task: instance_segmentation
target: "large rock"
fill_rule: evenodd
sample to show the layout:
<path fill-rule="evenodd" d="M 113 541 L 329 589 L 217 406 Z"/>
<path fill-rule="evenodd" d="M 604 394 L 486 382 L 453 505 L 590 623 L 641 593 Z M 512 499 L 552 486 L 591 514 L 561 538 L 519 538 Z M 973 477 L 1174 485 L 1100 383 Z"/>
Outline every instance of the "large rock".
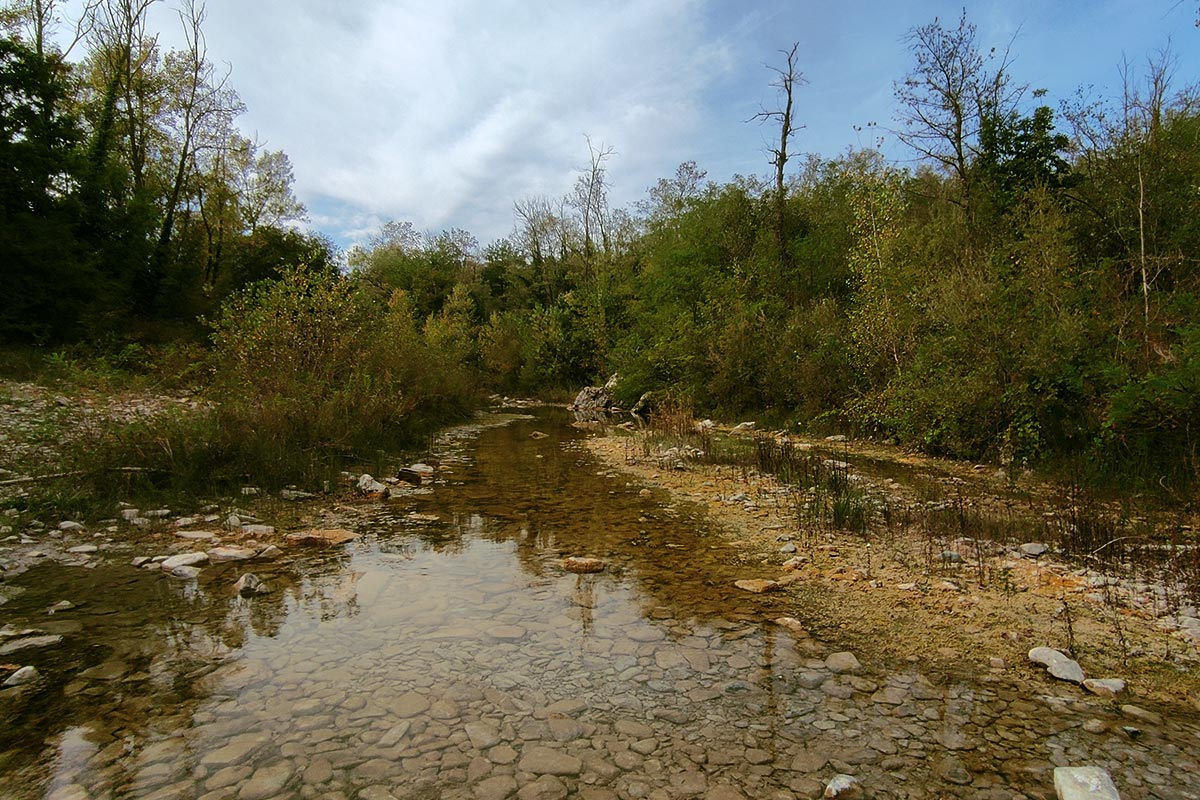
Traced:
<path fill-rule="evenodd" d="M 1031 662 L 1045 667 L 1052 676 L 1058 679 L 1078 684 L 1082 684 L 1085 679 L 1085 674 L 1079 664 L 1061 652 L 1048 647 L 1036 647 L 1029 651 L 1028 657 Z"/>
<path fill-rule="evenodd" d="M 1059 800 L 1120 800 L 1119 794 L 1108 773 L 1100 767 L 1088 766 L 1084 767 L 1059 767 L 1054 770 L 1054 779 L 1055 789 Z"/>
<path fill-rule="evenodd" d="M 577 395 L 573 403 L 574 408 L 578 410 L 597 410 L 609 408 L 613 403 L 613 396 L 612 391 L 604 387 L 584 387 Z"/>
<path fill-rule="evenodd" d="M 574 573 L 593 573 L 603 571 L 605 567 L 605 563 L 600 559 L 592 557 L 570 556 L 563 560 L 563 567 L 566 571 Z"/>
<path fill-rule="evenodd" d="M 3 687 L 12 687 L 35 682 L 40 676 L 35 667 L 31 666 L 23 666 L 11 674 L 3 683 Z"/>

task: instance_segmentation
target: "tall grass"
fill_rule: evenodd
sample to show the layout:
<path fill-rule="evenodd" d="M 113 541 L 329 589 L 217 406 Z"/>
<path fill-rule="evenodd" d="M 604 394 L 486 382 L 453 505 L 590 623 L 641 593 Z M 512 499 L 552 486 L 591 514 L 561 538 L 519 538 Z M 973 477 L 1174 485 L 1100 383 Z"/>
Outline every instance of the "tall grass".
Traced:
<path fill-rule="evenodd" d="M 211 377 L 201 408 L 191 413 L 168 414 L 131 425 L 108 426 L 84 436 L 75 450 L 74 467 L 84 473 L 83 485 L 100 495 L 120 494 L 140 487 L 203 491 L 248 481 L 267 487 L 299 484 L 318 487 L 349 461 L 374 463 L 389 451 L 413 444 L 438 424 L 460 417 L 475 407 L 480 397 L 477 376 L 463 356 L 471 350 L 458 341 L 461 326 L 437 317 L 418 325 L 406 294 L 397 291 L 385 306 L 370 300 L 351 281 L 332 273 L 293 270 L 233 297 L 215 323 L 210 361 Z"/>

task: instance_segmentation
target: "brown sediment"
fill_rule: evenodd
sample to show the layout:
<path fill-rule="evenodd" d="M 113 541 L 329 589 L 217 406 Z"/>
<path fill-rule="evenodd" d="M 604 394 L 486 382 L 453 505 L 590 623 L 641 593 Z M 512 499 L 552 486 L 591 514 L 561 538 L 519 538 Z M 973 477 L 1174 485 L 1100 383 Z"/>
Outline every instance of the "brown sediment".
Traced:
<path fill-rule="evenodd" d="M 744 562 L 757 565 L 760 579 L 783 580 L 779 589 L 794 603 L 794 616 L 815 633 L 881 659 L 921 663 L 925 668 L 957 673 L 1034 675 L 1041 671 L 1027 663 L 1028 650 L 1042 645 L 1073 652 L 1090 678 L 1125 678 L 1136 696 L 1200 709 L 1200 655 L 1195 644 L 1160 626 L 1161 610 L 1138 608 L 1115 597 L 1115 591 L 1090 585 L 1086 571 L 1049 553 L 1036 559 L 1024 557 L 1011 545 L 970 542 L 970 531 L 920 532 L 893 526 L 858 534 L 799 519 L 786 488 L 771 476 L 743 467 L 717 466 L 696 461 L 664 460 L 652 437 L 616 429 L 588 438 L 587 449 L 609 466 L 634 476 L 649 489 L 667 492 L 672 503 L 699 506 L 739 548 Z M 986 491 L 990 477 L 974 466 L 927 458 L 876 444 L 838 444 L 837 448 L 874 459 L 895 461 L 918 472 L 931 472 L 979 491 L 979 504 L 1004 502 Z M 911 486 L 888 479 L 889 490 L 899 496 L 911 493 Z M 959 553 L 953 563 L 941 557 L 947 552 Z M 796 552 L 780 552 L 790 541 Z M 1050 491 L 1037 485 L 1026 492 Z"/>

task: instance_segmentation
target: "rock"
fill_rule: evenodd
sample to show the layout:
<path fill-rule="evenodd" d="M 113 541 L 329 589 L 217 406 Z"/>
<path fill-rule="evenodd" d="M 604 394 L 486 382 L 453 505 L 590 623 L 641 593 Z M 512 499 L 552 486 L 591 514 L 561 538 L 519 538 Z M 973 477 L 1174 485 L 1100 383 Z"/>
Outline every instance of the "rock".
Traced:
<path fill-rule="evenodd" d="M 605 566 L 605 562 L 597 558 L 587 557 L 571 556 L 564 559 L 562 563 L 564 569 L 569 572 L 576 573 L 595 573 L 604 570 Z"/>
<path fill-rule="evenodd" d="M 287 762 L 282 761 L 258 768 L 247 782 L 240 786 L 238 792 L 238 800 L 267 800 L 281 793 L 292 778 L 294 773 L 292 766 Z"/>
<path fill-rule="evenodd" d="M 826 798 L 838 798 L 842 800 L 858 800 L 863 797 L 862 787 L 857 778 L 844 774 L 836 774 L 828 783 L 822 796 Z"/>
<path fill-rule="evenodd" d="M 1127 716 L 1144 723 L 1159 726 L 1163 725 L 1163 720 L 1162 716 L 1156 713 L 1131 704 L 1121 705 L 1121 711 Z"/>
<path fill-rule="evenodd" d="M 207 531 L 177 531 L 174 535 L 179 538 L 191 541 L 212 541 L 218 538 L 214 533 Z"/>
<path fill-rule="evenodd" d="M 731 429 L 731 433 L 753 432 L 757 424 L 753 421 L 746 421 L 737 424 Z"/>
<path fill-rule="evenodd" d="M 825 441 L 829 442 L 840 443 L 848 441 L 848 436 L 839 434 L 825 437 Z"/>
<path fill-rule="evenodd" d="M 808 637 L 808 632 L 800 621 L 792 617 L 781 617 L 774 620 L 775 624 L 785 628 L 794 634 L 801 637 Z"/>
<path fill-rule="evenodd" d="M 244 524 L 242 527 L 242 532 L 247 535 L 255 537 L 269 536 L 275 533 L 275 527 L 263 524 Z"/>
<path fill-rule="evenodd" d="M 656 395 L 652 390 L 644 393 L 634 405 L 630 412 L 636 416 L 643 417 L 652 412 L 659 401 Z"/>
<path fill-rule="evenodd" d="M 481 721 L 466 723 L 464 730 L 474 748 L 481 751 L 486 750 L 500 743 L 501 736 L 497 728 L 489 723 Z"/>
<path fill-rule="evenodd" d="M 537 440 L 541 440 L 549 438 L 549 434 L 539 431 L 533 431 L 530 435 L 531 438 Z"/>
<path fill-rule="evenodd" d="M 267 593 L 271 590 L 262 580 L 252 573 L 245 573 L 238 579 L 233 588 L 235 593 L 243 597 L 250 597 Z"/>
<path fill-rule="evenodd" d="M 59 523 L 57 527 L 59 531 L 80 531 L 85 530 L 85 526 L 76 521 L 67 520 Z"/>
<path fill-rule="evenodd" d="M 497 625 L 488 629 L 487 633 L 494 638 L 504 641 L 513 641 L 523 639 L 528 631 L 523 626 L 517 625 Z"/>
<path fill-rule="evenodd" d="M 559 778 L 552 775 L 543 775 L 532 783 L 526 785 L 519 790 L 517 795 L 520 800 L 565 800 L 569 794 L 568 788 Z"/>
<path fill-rule="evenodd" d="M 961 760 L 954 756 L 948 755 L 935 762 L 934 769 L 935 773 L 946 781 L 957 785 L 964 786 L 971 783 L 972 777 Z"/>
<path fill-rule="evenodd" d="M 325 545 L 334 546 L 344 544 L 358 538 L 358 534 L 348 530 L 340 529 L 315 529 L 289 534 L 285 537 L 289 542 L 306 545 Z"/>
<path fill-rule="evenodd" d="M 119 511 L 120 518 L 127 521 L 132 521 L 140 517 L 140 510 L 136 508 L 124 508 Z"/>
<path fill-rule="evenodd" d="M 747 579 L 736 581 L 734 585 L 741 590 L 753 593 L 764 593 L 772 590 L 780 586 L 776 581 L 764 579 Z"/>
<path fill-rule="evenodd" d="M 1120 796 L 1108 773 L 1103 768 L 1092 766 L 1083 767 L 1059 767 L 1054 769 L 1054 786 L 1059 800 L 1120 800 Z"/>
<path fill-rule="evenodd" d="M 58 644 L 63 641 L 63 636 L 54 634 L 47 635 L 29 635 L 9 640 L 0 646 L 0 655 L 6 655 L 28 649 L 38 649 Z"/>
<path fill-rule="evenodd" d="M 1062 653 L 1049 647 L 1037 647 L 1029 650 L 1028 657 L 1031 662 L 1045 667 L 1052 676 L 1058 679 L 1078 684 L 1082 684 L 1085 679 L 1085 675 L 1079 664 Z"/>
<path fill-rule="evenodd" d="M 1027 543 L 1020 545 L 1019 550 L 1026 557 L 1036 558 L 1044 554 L 1049 550 L 1048 545 L 1041 543 Z"/>
<path fill-rule="evenodd" d="M 827 657 L 825 662 L 826 668 L 835 674 L 842 674 L 846 673 L 857 674 L 862 672 L 863 668 L 861 664 L 854 654 L 848 651 L 843 651 L 834 653 Z"/>
<path fill-rule="evenodd" d="M 170 570 L 169 574 L 177 578 L 188 580 L 196 579 L 202 570 L 196 566 L 178 566 Z"/>
<path fill-rule="evenodd" d="M 84 544 L 68 548 L 67 553 L 74 554 L 90 554 L 98 552 L 100 548 L 94 544 Z"/>
<path fill-rule="evenodd" d="M 272 559 L 277 558 L 283 555 L 283 551 L 275 545 L 269 545 L 259 552 L 257 556 L 258 558 L 267 559 Z"/>
<path fill-rule="evenodd" d="M 13 687 L 28 684 L 34 682 L 40 678 L 40 674 L 34 666 L 23 666 L 11 674 L 3 683 L 3 687 Z"/>
<path fill-rule="evenodd" d="M 783 554 L 793 554 L 797 552 L 797 546 L 792 542 L 787 542 L 780 548 L 779 552 Z"/>
<path fill-rule="evenodd" d="M 473 790 L 474 795 L 477 800 L 505 800 L 516 792 L 518 787 L 515 779 L 509 775 L 499 775 L 486 779 L 477 784 Z"/>
<path fill-rule="evenodd" d="M 77 608 L 75 604 L 67 600 L 63 600 L 55 603 L 46 609 L 45 613 L 48 615 L 53 615 L 62 611 L 68 611 Z"/>
<path fill-rule="evenodd" d="M 193 567 L 208 563 L 209 557 L 207 553 L 201 552 L 190 552 L 169 557 L 159 562 L 159 567 L 165 571 L 171 571 L 178 567 Z"/>
<path fill-rule="evenodd" d="M 234 561 L 247 560 L 253 558 L 257 555 L 257 551 L 249 548 L 234 546 L 221 546 L 209 550 L 207 554 L 213 563 L 218 563 Z"/>
<path fill-rule="evenodd" d="M 298 490 L 285 488 L 280 491 L 280 498 L 286 501 L 299 501 L 314 498 L 315 494 L 309 492 Z"/>
<path fill-rule="evenodd" d="M 963 559 L 961 554 L 955 551 L 948 550 L 940 553 L 940 558 L 943 563 L 952 564 L 957 564 L 962 563 Z"/>
<path fill-rule="evenodd" d="M 381 496 L 385 498 L 389 495 L 388 487 L 375 479 L 371 475 L 364 473 L 357 478 L 356 486 L 361 493 L 371 496 Z"/>
<path fill-rule="evenodd" d="M 1083 684 L 1084 688 L 1096 695 L 1103 697 L 1110 698 L 1114 697 L 1125 692 L 1127 687 L 1126 682 L 1122 679 L 1084 679 Z"/>
<path fill-rule="evenodd" d="M 572 405 L 576 410 L 605 410 L 613 404 L 613 396 L 611 388 L 606 385 L 605 387 L 585 387 L 577 394 Z"/>
<path fill-rule="evenodd" d="M 581 759 L 563 752 L 543 746 L 526 747 L 518 764 L 518 768 L 524 771 L 539 775 L 548 775 L 571 776 L 578 775 L 582 770 L 582 763 Z"/>

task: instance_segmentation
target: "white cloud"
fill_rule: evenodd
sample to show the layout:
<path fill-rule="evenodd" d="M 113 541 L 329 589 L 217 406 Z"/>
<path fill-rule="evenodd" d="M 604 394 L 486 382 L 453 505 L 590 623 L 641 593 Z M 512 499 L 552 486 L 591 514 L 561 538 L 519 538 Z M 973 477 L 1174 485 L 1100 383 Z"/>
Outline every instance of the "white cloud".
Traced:
<path fill-rule="evenodd" d="M 714 77 L 732 66 L 722 45 L 705 41 L 703 5 L 696 0 L 540 4 L 492 2 L 322 2 L 318 0 L 208 0 L 210 54 L 234 65 L 233 81 L 249 108 L 241 123 L 292 157 L 299 195 L 311 206 L 342 211 L 313 216 L 314 228 L 329 222 L 338 238 L 358 237 L 365 218 L 412 220 L 419 228 L 467 227 L 485 241 L 508 232 L 513 200 L 530 194 L 560 195 L 570 188 L 575 170 L 588 160 L 584 133 L 617 149 L 612 165 L 615 201 L 629 202 L 686 155 L 704 124 L 703 93 Z"/>

